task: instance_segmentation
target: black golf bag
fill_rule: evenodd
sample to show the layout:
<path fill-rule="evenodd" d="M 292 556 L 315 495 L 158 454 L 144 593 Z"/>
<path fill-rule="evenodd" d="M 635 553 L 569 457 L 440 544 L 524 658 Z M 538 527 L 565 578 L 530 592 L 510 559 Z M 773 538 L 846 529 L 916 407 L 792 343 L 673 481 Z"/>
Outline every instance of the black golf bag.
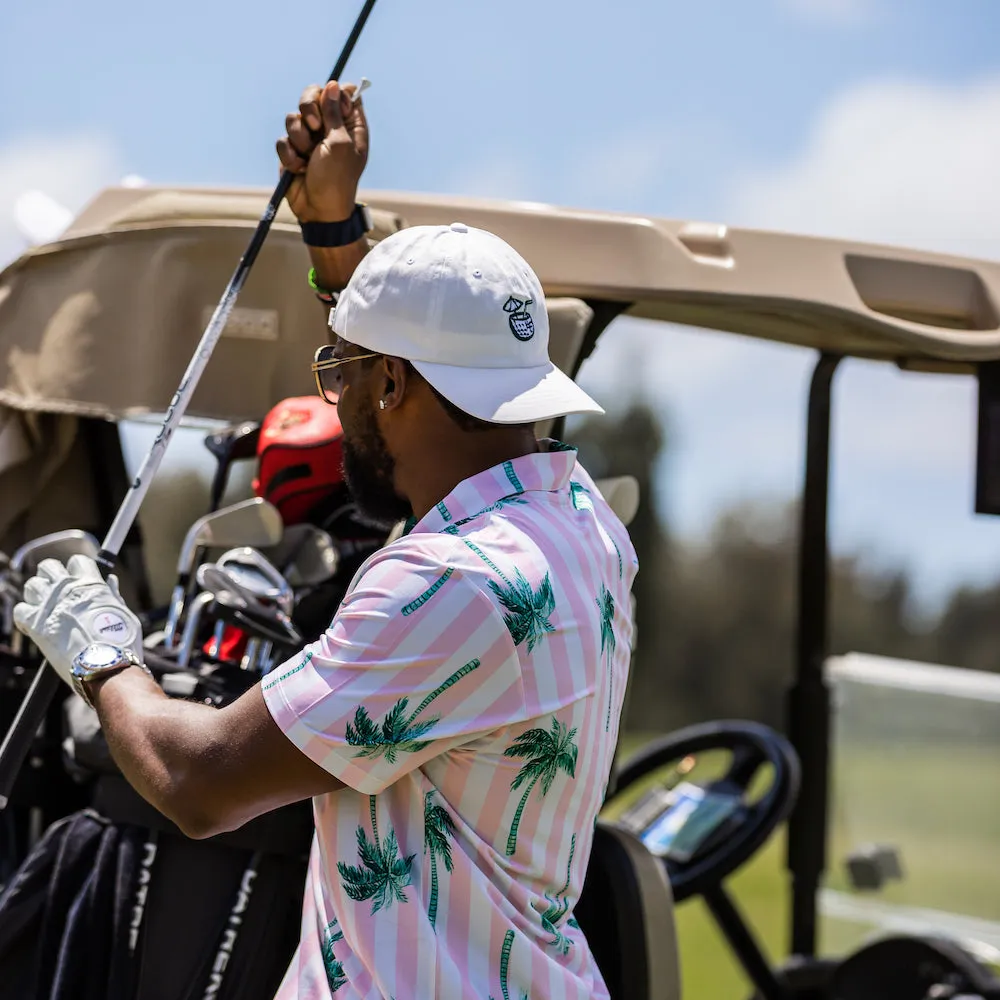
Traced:
<path fill-rule="evenodd" d="M 89 794 L 90 804 L 53 823 L 0 893 L 0 996 L 14 1000 L 227 1000 L 272 1000 L 299 939 L 303 890 L 313 826 L 311 805 L 306 801 L 263 816 L 234 832 L 202 841 L 192 841 L 133 791 L 113 765 L 94 712 L 76 697 L 65 701 L 65 754 L 68 774 Z M 223 705 L 247 688 L 250 675 L 234 669 L 197 685 L 192 695 Z"/>

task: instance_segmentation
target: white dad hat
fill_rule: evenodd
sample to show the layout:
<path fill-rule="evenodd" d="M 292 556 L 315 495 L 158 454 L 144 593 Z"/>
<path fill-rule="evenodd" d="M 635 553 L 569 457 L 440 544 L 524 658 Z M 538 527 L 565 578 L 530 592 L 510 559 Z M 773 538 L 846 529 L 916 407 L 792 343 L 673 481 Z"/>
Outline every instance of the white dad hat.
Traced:
<path fill-rule="evenodd" d="M 529 423 L 573 413 L 604 413 L 603 409 L 549 360 L 548 349 L 549 329 L 543 290 L 533 270 L 515 250 L 496 235 L 455 222 L 449 226 L 419 226 L 400 230 L 378 243 L 358 266 L 330 316 L 330 328 L 341 338 L 373 352 L 406 359 L 432 387 L 461 410 L 479 419 L 502 424 Z"/>

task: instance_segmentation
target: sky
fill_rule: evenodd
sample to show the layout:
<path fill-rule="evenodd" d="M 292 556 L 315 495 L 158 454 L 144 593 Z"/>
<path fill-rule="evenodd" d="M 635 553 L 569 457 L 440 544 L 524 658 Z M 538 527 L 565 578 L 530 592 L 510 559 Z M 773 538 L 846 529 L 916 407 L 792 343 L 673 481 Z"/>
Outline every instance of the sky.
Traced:
<path fill-rule="evenodd" d="M 617 2 L 379 0 L 346 75 L 373 80 L 365 99 L 373 133 L 365 187 L 496 196 L 884 242 L 1000 259 L 1000 4 L 990 0 L 722 0 L 622 0 Z M 98 188 L 134 173 L 156 183 L 271 185 L 277 176 L 273 145 L 304 84 L 326 77 L 361 3 L 334 0 L 297 15 L 260 0 L 181 0 L 151 6 L 116 0 L 36 0 L 5 5 L 0 32 L 0 261 L 22 248 L 11 217 L 15 198 L 37 188 L 77 211 Z M 873 566 L 901 566 L 912 571 L 922 606 L 933 609 L 954 584 L 1000 578 L 1000 519 L 973 516 L 975 388 L 972 378 L 904 374 L 887 365 L 848 360 L 835 377 L 831 541 L 838 552 L 862 552 Z M 581 373 L 581 382 L 610 407 L 641 390 L 670 424 L 670 447 L 659 476 L 659 502 L 673 530 L 694 541 L 705 539 L 719 511 L 736 502 L 786 500 L 800 490 L 810 352 L 716 333 L 620 320 Z"/>

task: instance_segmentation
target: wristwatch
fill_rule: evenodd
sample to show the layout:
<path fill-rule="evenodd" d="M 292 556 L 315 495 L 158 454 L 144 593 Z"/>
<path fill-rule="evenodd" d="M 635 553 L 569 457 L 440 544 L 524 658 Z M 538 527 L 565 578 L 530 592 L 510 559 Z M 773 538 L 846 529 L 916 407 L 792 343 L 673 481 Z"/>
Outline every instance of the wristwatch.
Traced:
<path fill-rule="evenodd" d="M 93 703 L 90 697 L 88 682 L 114 674 L 130 666 L 138 666 L 152 677 L 151 673 L 138 656 L 130 649 L 102 642 L 88 644 L 73 660 L 71 666 L 71 674 L 74 690 L 87 704 L 93 707 Z"/>

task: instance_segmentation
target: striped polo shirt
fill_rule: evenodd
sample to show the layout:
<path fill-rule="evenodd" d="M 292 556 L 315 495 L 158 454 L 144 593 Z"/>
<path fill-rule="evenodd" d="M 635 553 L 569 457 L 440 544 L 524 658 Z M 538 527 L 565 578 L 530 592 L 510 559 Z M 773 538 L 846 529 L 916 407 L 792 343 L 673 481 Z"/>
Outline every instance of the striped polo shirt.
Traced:
<path fill-rule="evenodd" d="M 406 534 L 374 554 L 358 572 L 332 624 L 321 638 L 263 679 L 264 698 L 277 724 L 298 748 L 347 787 L 314 800 L 316 831 L 310 858 L 299 945 L 278 994 L 279 1000 L 524 1000 L 592 1000 L 608 994 L 573 912 L 582 886 L 613 757 L 626 684 L 632 628 L 630 593 L 638 562 L 626 530 L 568 447 L 544 440 L 540 452 L 503 463 L 462 482 Z"/>

